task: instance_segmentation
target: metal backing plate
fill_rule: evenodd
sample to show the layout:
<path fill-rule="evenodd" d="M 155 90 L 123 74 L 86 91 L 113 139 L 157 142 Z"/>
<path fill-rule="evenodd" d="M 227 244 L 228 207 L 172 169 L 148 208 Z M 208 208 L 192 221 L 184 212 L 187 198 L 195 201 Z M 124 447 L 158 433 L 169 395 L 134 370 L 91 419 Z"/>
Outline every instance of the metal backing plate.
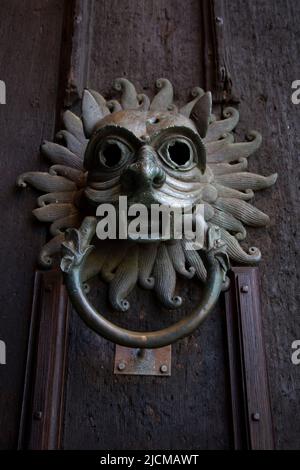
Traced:
<path fill-rule="evenodd" d="M 162 348 L 154 349 L 139 349 L 129 348 L 118 345 L 116 345 L 115 355 L 114 372 L 115 374 L 126 375 L 144 375 L 167 376 L 171 376 L 171 345 Z"/>

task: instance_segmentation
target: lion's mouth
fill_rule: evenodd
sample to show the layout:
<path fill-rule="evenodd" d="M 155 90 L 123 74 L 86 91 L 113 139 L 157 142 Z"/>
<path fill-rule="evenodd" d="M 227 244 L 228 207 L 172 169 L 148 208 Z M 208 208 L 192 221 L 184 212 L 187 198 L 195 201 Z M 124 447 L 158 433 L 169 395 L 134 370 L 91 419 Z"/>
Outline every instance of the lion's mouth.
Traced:
<path fill-rule="evenodd" d="M 97 230 L 98 239 L 108 239 L 129 240 L 142 243 L 188 239 L 193 239 L 197 238 L 198 241 L 204 237 L 204 232 L 206 229 L 206 223 L 204 219 L 204 212 L 199 211 L 199 206 L 193 206 L 187 209 L 179 206 L 172 207 L 156 203 L 150 206 L 139 203 L 129 204 L 125 196 L 120 198 L 118 204 L 112 205 L 107 204 L 98 206 L 96 213 L 98 219 Z"/>

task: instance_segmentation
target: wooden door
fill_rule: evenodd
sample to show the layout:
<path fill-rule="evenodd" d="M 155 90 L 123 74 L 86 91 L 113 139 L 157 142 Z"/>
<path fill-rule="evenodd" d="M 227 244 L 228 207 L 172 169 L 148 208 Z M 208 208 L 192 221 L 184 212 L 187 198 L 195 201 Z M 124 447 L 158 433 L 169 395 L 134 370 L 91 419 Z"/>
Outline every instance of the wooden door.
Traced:
<path fill-rule="evenodd" d="M 12 190 L 16 176 L 24 171 L 44 167 L 38 156 L 38 147 L 43 139 L 51 140 L 60 125 L 61 110 L 68 108 L 78 112 L 80 99 L 84 86 L 97 90 L 107 97 L 112 96 L 112 82 L 121 75 L 133 81 L 139 91 L 153 94 L 155 79 L 165 76 L 173 82 L 178 101 L 184 102 L 192 88 L 198 85 L 213 92 L 216 113 L 228 104 L 241 106 L 242 124 L 238 132 L 244 132 L 252 125 L 263 132 L 266 143 L 259 160 L 253 159 L 252 168 L 268 174 L 283 168 L 279 149 L 286 145 L 282 136 L 275 147 L 274 137 L 280 126 L 275 106 L 281 106 L 283 114 L 292 111 L 273 92 L 267 93 L 264 89 L 269 70 L 274 70 L 275 62 L 269 49 L 273 33 L 265 38 L 266 63 L 256 41 L 263 36 L 266 21 L 274 33 L 281 28 L 277 16 L 271 15 L 267 0 L 243 2 L 180 0 L 123 1 L 105 0 L 59 2 L 52 0 L 30 1 L 26 8 L 18 2 L 4 2 L 8 17 L 2 39 L 7 46 L 2 55 L 7 64 L 8 104 L 1 111 L 5 119 L 3 152 L 6 172 L 3 233 L 13 234 L 17 230 L 25 236 L 2 237 L 3 250 L 10 255 L 5 259 L 3 285 L 5 312 L 1 319 L 1 334 L 6 340 L 13 375 L 8 368 L 0 370 L 7 384 L 1 391 L 1 447 L 15 447 L 19 430 L 19 446 L 29 448 L 98 449 L 195 449 L 268 448 L 273 447 L 273 435 L 262 337 L 267 337 L 268 366 L 272 384 L 271 394 L 273 410 L 281 406 L 281 415 L 275 417 L 277 446 L 294 447 L 297 433 L 283 430 L 282 417 L 294 414 L 296 405 L 291 396 L 288 403 L 280 401 L 279 384 L 281 380 L 271 360 L 272 351 L 279 353 L 282 347 L 276 332 L 284 315 L 274 277 L 271 281 L 267 272 L 279 273 L 270 241 L 277 245 L 277 262 L 282 256 L 278 227 L 274 224 L 257 239 L 257 232 L 251 238 L 264 247 L 262 294 L 263 310 L 253 301 L 249 314 L 238 301 L 238 287 L 241 277 L 245 275 L 253 287 L 255 300 L 259 294 L 256 272 L 234 272 L 231 292 L 221 298 L 213 313 L 196 333 L 172 346 L 172 377 L 119 376 L 113 374 L 114 346 L 88 329 L 69 305 L 58 270 L 34 275 L 36 256 L 46 234 L 30 217 L 30 210 L 35 205 L 30 191 L 24 199 Z M 137 290 L 131 298 L 130 327 L 161 327 L 168 321 L 150 294 Z M 260 207 L 266 206 L 272 219 L 277 215 L 284 234 L 288 232 L 287 223 L 279 214 L 286 192 L 276 192 L 259 198 Z M 197 284 L 181 286 L 187 301 L 177 317 L 188 312 L 199 296 Z M 277 11 L 286 11 L 293 28 L 296 6 L 281 0 Z M 99 284 L 95 301 L 104 302 L 105 286 Z M 293 177 L 291 169 L 285 168 L 282 188 L 290 187 L 285 178 Z M 288 158 L 292 165 L 294 140 L 290 135 Z M 259 70 L 248 50 L 255 44 Z M 241 357 L 258 357 L 258 369 Z M 271 313 L 277 313 L 275 331 L 271 327 Z M 288 373 L 279 361 L 282 373 L 295 377 L 293 368 Z M 15 36 L 24 45 L 16 48 L 12 41 Z M 250 341 L 253 334 L 257 335 L 259 347 Z M 248 369 L 253 373 L 248 381 L 243 378 Z M 241 319 L 254 313 L 247 325 Z M 283 273 L 285 287 L 291 289 L 289 282 Z M 25 375 L 25 359 L 28 339 L 28 355 Z M 261 310 L 263 314 L 264 335 L 260 317 Z M 291 310 L 296 305 L 289 299 Z M 282 47 L 287 47 L 288 35 Z M 261 407 L 259 414 L 254 406 Z"/>

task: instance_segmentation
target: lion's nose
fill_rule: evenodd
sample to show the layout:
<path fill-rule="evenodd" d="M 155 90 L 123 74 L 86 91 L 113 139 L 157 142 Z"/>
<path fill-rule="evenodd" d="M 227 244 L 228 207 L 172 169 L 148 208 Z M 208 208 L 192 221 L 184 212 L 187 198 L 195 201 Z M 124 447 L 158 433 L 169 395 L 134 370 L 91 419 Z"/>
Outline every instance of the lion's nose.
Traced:
<path fill-rule="evenodd" d="M 124 189 L 132 191 L 132 190 L 151 187 L 158 188 L 164 184 L 166 177 L 164 170 L 157 165 L 155 150 L 151 146 L 145 145 L 139 149 L 136 155 L 136 161 L 129 166 L 124 172 L 121 178 L 121 183 Z"/>

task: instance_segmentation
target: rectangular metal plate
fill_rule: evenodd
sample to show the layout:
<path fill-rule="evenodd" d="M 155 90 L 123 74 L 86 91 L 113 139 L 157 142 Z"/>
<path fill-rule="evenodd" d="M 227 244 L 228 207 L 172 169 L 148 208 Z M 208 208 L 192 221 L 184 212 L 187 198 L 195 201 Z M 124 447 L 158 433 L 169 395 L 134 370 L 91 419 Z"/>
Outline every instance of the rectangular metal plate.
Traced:
<path fill-rule="evenodd" d="M 129 348 L 117 345 L 116 344 L 114 369 L 114 373 L 121 375 L 144 375 L 167 376 L 171 376 L 171 345 L 162 348 L 154 349 L 139 349 Z"/>

